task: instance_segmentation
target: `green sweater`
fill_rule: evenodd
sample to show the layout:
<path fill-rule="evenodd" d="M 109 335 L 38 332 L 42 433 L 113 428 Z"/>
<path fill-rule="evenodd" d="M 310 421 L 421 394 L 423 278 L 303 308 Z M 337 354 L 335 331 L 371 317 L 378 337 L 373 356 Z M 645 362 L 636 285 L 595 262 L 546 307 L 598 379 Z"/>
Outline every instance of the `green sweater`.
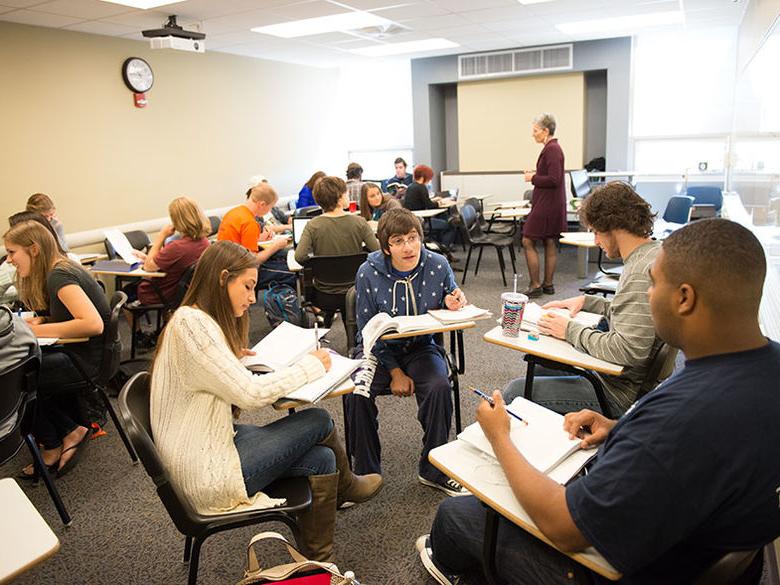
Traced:
<path fill-rule="evenodd" d="M 333 217 L 323 215 L 315 217 L 307 223 L 300 240 L 295 250 L 295 258 L 298 263 L 303 264 L 312 256 L 347 256 L 357 254 L 365 250 L 374 251 L 379 249 L 379 244 L 369 224 L 361 216 L 348 214 L 343 216 Z M 345 292 L 326 285 L 319 285 L 317 289 L 325 293 L 339 294 Z"/>

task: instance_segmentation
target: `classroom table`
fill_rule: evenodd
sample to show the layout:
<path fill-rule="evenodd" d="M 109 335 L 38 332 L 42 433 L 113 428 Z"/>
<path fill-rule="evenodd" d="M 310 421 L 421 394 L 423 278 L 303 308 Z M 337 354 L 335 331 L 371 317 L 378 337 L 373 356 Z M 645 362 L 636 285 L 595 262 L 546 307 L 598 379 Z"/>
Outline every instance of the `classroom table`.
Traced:
<path fill-rule="evenodd" d="M 438 207 L 440 208 L 417 210 L 413 210 L 412 213 L 419 218 L 426 220 L 438 215 L 447 211 L 447 207 Z"/>
<path fill-rule="evenodd" d="M 59 550 L 60 544 L 57 537 L 12 477 L 0 479 L 0 516 L 3 520 L 0 526 L 0 583 L 7 583 L 51 556 Z"/>
<path fill-rule="evenodd" d="M 464 486 L 478 499 L 486 505 L 486 517 L 483 547 L 483 568 L 488 583 L 492 584 L 496 582 L 495 556 L 497 540 L 499 515 L 503 517 L 551 546 L 555 546 L 543 534 L 517 500 L 503 470 L 498 462 L 461 441 L 457 440 L 431 450 L 428 460 L 441 471 Z M 580 564 L 610 580 L 619 580 L 622 576 L 595 548 L 590 547 L 581 552 L 575 553 L 564 553 Z"/>
<path fill-rule="evenodd" d="M 563 232 L 559 241 L 562 244 L 574 246 L 577 248 L 578 266 L 578 278 L 585 278 L 588 272 L 589 254 L 590 249 L 599 247 L 595 242 L 595 235 L 591 232 Z"/>
<path fill-rule="evenodd" d="M 142 268 L 137 268 L 131 271 L 123 271 L 91 268 L 87 270 L 96 275 L 103 275 L 139 278 L 158 278 L 165 277 L 167 273 L 158 271 L 150 272 L 146 271 Z"/>
<path fill-rule="evenodd" d="M 483 339 L 489 343 L 509 348 L 524 353 L 527 366 L 524 394 L 525 398 L 531 400 L 534 374 L 534 370 L 537 363 L 554 368 L 557 363 L 582 369 L 582 376 L 588 378 L 592 376 L 591 371 L 614 376 L 620 376 L 624 370 L 622 366 L 597 358 L 578 350 L 566 341 L 545 335 L 539 335 L 538 340 L 529 339 L 528 332 L 521 330 L 518 337 L 508 337 L 503 335 L 500 324 L 484 334 Z M 597 395 L 603 412 L 609 412 L 608 406 L 602 403 L 602 397 Z"/>

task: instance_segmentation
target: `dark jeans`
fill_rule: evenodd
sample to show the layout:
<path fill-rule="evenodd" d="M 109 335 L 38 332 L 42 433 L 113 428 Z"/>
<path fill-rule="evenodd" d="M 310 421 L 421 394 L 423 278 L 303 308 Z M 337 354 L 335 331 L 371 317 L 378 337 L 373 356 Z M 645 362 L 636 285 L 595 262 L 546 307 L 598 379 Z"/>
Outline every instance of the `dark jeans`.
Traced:
<path fill-rule="evenodd" d="M 333 428 L 333 422 L 327 411 L 317 408 L 309 408 L 284 417 L 264 426 L 236 424 L 235 429 L 234 443 L 238 452 L 247 493 L 250 496 L 260 491 L 274 481 L 281 478 L 331 474 L 337 470 L 335 456 L 330 448 L 318 444 L 329 435 Z"/>
<path fill-rule="evenodd" d="M 432 217 L 430 221 L 431 230 L 430 234 L 433 239 L 447 247 L 451 247 L 455 239 L 457 233 L 456 229 L 445 220 Z"/>
<path fill-rule="evenodd" d="M 46 450 L 61 446 L 62 438 L 77 428 L 80 424 L 78 397 L 80 392 L 86 388 L 83 378 L 67 355 L 54 351 L 43 351 L 37 394 L 36 414 L 33 429 L 33 433 L 37 441 L 41 443 Z"/>
<path fill-rule="evenodd" d="M 591 383 L 583 377 L 557 370 L 536 366 L 534 371 L 533 388 L 533 401 L 561 414 L 587 409 L 601 413 L 601 409 Z M 505 402 L 509 403 L 519 396 L 524 396 L 526 378 L 519 378 L 510 382 L 504 390 L 503 395 Z"/>
<path fill-rule="evenodd" d="M 405 374 L 413 379 L 415 386 L 414 396 L 418 406 L 417 417 L 423 430 L 423 448 L 419 463 L 419 475 L 430 481 L 443 482 L 448 478 L 428 462 L 428 453 L 432 449 L 448 442 L 453 408 L 451 387 L 448 379 L 446 362 L 434 344 L 418 347 L 400 359 L 400 366 Z M 376 370 L 370 390 L 371 398 L 353 394 L 347 395 L 345 416 L 349 427 L 350 447 L 354 461 L 354 472 L 358 474 L 381 473 L 381 445 L 378 433 L 378 411 L 375 400 L 378 395 L 391 395 L 390 384 L 391 378 L 388 370 L 379 365 Z"/>
<path fill-rule="evenodd" d="M 496 555 L 496 570 L 501 580 L 511 585 L 524 585 L 587 584 L 592 582 L 588 576 L 581 580 L 576 579 L 574 575 L 587 573 L 576 562 L 502 517 L 498 524 Z M 431 543 L 435 564 L 444 574 L 457 575 L 481 567 L 485 525 L 486 509 L 473 495 L 446 499 L 440 504 L 431 529 Z"/>
<path fill-rule="evenodd" d="M 273 283 L 286 284 L 294 288 L 296 287 L 296 275 L 288 270 L 286 259 L 281 259 L 274 255 L 259 267 L 259 275 L 258 282 L 256 286 L 257 290 L 269 288 Z"/>

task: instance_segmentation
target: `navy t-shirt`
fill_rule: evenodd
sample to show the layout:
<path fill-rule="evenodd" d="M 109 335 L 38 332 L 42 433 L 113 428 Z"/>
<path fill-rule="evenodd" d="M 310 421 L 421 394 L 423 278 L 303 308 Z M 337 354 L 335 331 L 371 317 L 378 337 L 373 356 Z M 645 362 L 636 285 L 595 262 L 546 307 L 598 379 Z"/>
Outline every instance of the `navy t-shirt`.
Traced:
<path fill-rule="evenodd" d="M 647 395 L 621 418 L 602 447 L 590 473 L 566 488 L 567 505 L 576 525 L 591 544 L 624 575 L 623 583 L 688 583 L 726 551 L 755 549 L 780 536 L 780 344 L 772 342 L 759 349 L 686 361 L 685 368 Z"/>

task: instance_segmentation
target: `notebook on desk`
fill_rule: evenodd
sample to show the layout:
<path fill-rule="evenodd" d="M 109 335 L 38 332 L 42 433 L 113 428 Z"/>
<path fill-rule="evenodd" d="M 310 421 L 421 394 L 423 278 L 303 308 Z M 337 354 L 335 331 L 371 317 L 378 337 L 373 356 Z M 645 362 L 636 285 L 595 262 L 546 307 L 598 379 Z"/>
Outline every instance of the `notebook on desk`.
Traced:
<path fill-rule="evenodd" d="M 571 317 L 570 312 L 566 309 L 559 308 L 545 309 L 533 302 L 527 303 L 523 312 L 523 317 L 521 329 L 528 331 L 536 328 L 540 317 L 547 313 L 556 313 L 568 317 L 577 322 L 588 327 L 596 328 L 603 317 L 602 315 L 581 311 L 577 313 L 574 317 Z"/>
<path fill-rule="evenodd" d="M 137 269 L 142 265 L 139 261 L 131 264 L 121 260 L 103 260 L 95 262 L 91 268 L 92 271 L 98 272 L 102 271 L 107 272 L 131 272 Z"/>
<path fill-rule="evenodd" d="M 377 340 L 386 333 L 390 332 L 407 333 L 429 329 L 434 329 L 442 325 L 439 321 L 429 314 L 406 316 L 401 316 L 391 317 L 388 313 L 380 312 L 370 319 L 362 329 L 362 334 L 363 346 L 365 355 L 369 354 Z"/>

